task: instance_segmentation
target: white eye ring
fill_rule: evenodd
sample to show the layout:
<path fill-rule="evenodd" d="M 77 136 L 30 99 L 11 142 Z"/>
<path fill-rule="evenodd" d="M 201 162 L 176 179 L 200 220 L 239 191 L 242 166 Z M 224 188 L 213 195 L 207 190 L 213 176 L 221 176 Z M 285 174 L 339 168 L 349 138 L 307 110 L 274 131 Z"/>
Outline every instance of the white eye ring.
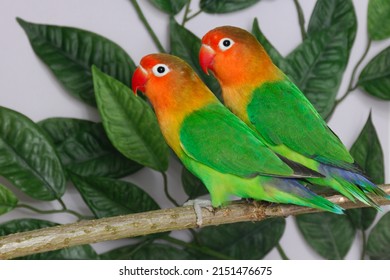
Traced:
<path fill-rule="evenodd" d="M 234 41 L 232 39 L 228 38 L 223 38 L 219 41 L 218 46 L 222 51 L 224 51 L 230 48 L 234 45 Z"/>
<path fill-rule="evenodd" d="M 170 70 L 167 65 L 163 64 L 159 64 L 155 65 L 152 69 L 153 74 L 157 77 L 161 77 L 166 75 L 166 74 L 170 72 Z"/>

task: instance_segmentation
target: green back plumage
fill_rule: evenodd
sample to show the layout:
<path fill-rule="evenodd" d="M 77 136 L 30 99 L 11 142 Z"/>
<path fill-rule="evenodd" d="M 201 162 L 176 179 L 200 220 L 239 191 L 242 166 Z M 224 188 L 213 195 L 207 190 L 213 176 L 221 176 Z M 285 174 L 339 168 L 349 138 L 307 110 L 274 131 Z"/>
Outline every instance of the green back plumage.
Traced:
<path fill-rule="evenodd" d="M 287 78 L 285 80 L 265 83 L 255 90 L 251 99 L 247 107 L 248 118 L 267 143 L 271 146 L 280 146 L 285 148 L 286 153 L 291 150 L 322 163 L 328 164 L 352 170 L 356 170 L 353 159 L 340 140 L 329 128 L 325 122 L 317 112 L 312 105 L 295 85 Z M 279 151 L 283 151 L 282 147 Z"/>
<path fill-rule="evenodd" d="M 261 142 L 248 127 L 221 104 L 219 103 L 209 105 L 188 115 L 183 122 L 180 131 L 180 141 L 183 149 L 188 156 L 222 173 L 228 173 L 243 177 L 252 177 L 258 175 L 269 175 L 285 177 L 294 177 L 294 171 Z"/>

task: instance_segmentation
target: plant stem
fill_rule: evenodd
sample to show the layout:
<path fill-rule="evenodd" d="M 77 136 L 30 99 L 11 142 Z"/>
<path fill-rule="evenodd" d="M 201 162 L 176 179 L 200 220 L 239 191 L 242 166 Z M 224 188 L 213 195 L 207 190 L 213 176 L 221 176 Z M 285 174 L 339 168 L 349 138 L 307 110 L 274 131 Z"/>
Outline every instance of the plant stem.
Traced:
<path fill-rule="evenodd" d="M 276 246 L 276 247 L 278 251 L 278 252 L 283 260 L 289 260 L 289 259 L 284 250 L 281 246 L 279 242 Z"/>
<path fill-rule="evenodd" d="M 134 7 L 137 13 L 139 18 L 146 28 L 151 37 L 159 51 L 164 53 L 166 52 L 155 33 L 154 32 L 149 24 L 142 11 L 136 0 L 130 0 L 130 1 Z"/>
<path fill-rule="evenodd" d="M 189 0 L 186 6 L 182 22 L 181 26 L 182 24 L 183 28 L 185 24 L 187 21 L 187 17 L 190 10 L 190 8 L 191 0 Z"/>
<path fill-rule="evenodd" d="M 57 199 L 57 200 L 60 204 L 62 208 L 62 210 L 66 210 L 67 209 L 66 205 L 62 199 L 60 198 Z"/>
<path fill-rule="evenodd" d="M 170 201 L 177 207 L 180 206 L 176 201 L 169 193 L 168 187 L 168 183 L 167 174 L 165 172 L 161 172 L 162 176 L 163 176 L 164 184 L 164 190 L 165 194 Z"/>
<path fill-rule="evenodd" d="M 202 13 L 202 10 L 200 10 L 194 13 L 190 16 L 185 19 L 184 23 L 188 22 L 189 21 L 197 16 Z"/>
<path fill-rule="evenodd" d="M 220 259 L 227 260 L 232 260 L 232 258 L 226 255 L 213 250 L 207 247 L 203 246 L 198 246 L 169 236 L 163 236 L 162 239 L 171 243 L 185 247 L 191 249 L 193 249 L 201 253 Z"/>
<path fill-rule="evenodd" d="M 359 259 L 364 260 L 365 258 L 367 243 L 365 230 L 362 230 L 362 247 L 361 258 Z"/>
<path fill-rule="evenodd" d="M 307 34 L 305 28 L 305 21 L 303 11 L 301 6 L 298 0 L 294 0 L 294 4 L 295 4 L 297 10 L 299 23 L 302 39 L 303 40 L 305 40 L 307 38 Z"/>
<path fill-rule="evenodd" d="M 369 39 L 366 46 L 365 50 L 362 56 L 355 66 L 352 72 L 351 78 L 347 89 L 343 96 L 340 99 L 336 100 L 335 105 L 336 106 L 344 100 L 349 94 L 351 92 L 357 88 L 358 84 L 353 85 L 358 67 L 359 67 L 367 55 L 371 45 L 371 39 Z"/>
<path fill-rule="evenodd" d="M 67 209 L 53 210 L 42 210 L 26 204 L 19 204 L 15 207 L 19 208 L 23 208 L 28 209 L 34 212 L 41 214 L 50 214 L 63 213 L 67 213 L 71 214 L 75 216 L 80 220 L 82 219 L 86 219 L 88 218 L 75 211 Z"/>

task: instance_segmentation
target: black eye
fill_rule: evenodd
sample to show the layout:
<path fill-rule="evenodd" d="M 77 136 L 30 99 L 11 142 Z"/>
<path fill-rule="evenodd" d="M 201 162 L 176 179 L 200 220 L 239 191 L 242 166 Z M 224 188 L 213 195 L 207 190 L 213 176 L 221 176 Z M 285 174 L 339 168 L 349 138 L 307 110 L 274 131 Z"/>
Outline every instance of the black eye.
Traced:
<path fill-rule="evenodd" d="M 152 70 L 154 75 L 158 77 L 161 77 L 165 75 L 170 72 L 170 70 L 167 65 L 163 64 L 158 64 L 156 65 L 152 68 Z"/>
<path fill-rule="evenodd" d="M 228 47 L 230 46 L 231 42 L 228 40 L 224 40 L 223 42 L 223 46 Z"/>
<path fill-rule="evenodd" d="M 165 72 L 165 68 L 163 66 L 159 66 L 157 69 L 157 72 L 161 74 Z"/>
<path fill-rule="evenodd" d="M 228 38 L 224 38 L 220 40 L 218 44 L 219 48 L 223 51 L 224 51 L 228 49 L 233 46 L 234 42 L 232 39 Z"/>

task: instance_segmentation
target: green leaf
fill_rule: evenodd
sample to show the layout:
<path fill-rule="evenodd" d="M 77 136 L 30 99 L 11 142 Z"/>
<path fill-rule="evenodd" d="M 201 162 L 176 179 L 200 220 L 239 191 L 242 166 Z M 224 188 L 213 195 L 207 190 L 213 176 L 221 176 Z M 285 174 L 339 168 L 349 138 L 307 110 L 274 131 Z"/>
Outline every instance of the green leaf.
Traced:
<path fill-rule="evenodd" d="M 381 40 L 390 37 L 390 2 L 387 0 L 370 0 L 368 6 L 368 18 L 367 20 L 369 37 L 373 40 Z"/>
<path fill-rule="evenodd" d="M 313 249 L 323 257 L 327 259 L 343 259 L 350 248 L 355 235 L 355 230 L 347 215 L 338 215 L 330 213 L 315 213 L 313 214 L 306 214 L 297 216 L 296 219 L 298 226 L 304 238 Z"/>
<path fill-rule="evenodd" d="M 347 34 L 342 32 L 336 33 L 332 29 L 327 31 L 322 31 L 308 38 L 291 53 L 286 58 L 287 62 L 290 66 L 290 70 L 289 75 L 292 79 L 314 106 L 323 118 L 327 118 L 334 106 L 335 100 L 349 56 L 348 44 L 349 44 Z"/>
<path fill-rule="evenodd" d="M 175 15 L 182 10 L 182 8 L 191 0 L 149 0 L 153 5 L 162 11 L 171 15 Z"/>
<path fill-rule="evenodd" d="M 47 138 L 45 134 L 38 125 L 22 114 L 0 106 L 0 175 L 6 178 L 22 191 L 34 198 L 42 200 L 53 200 L 61 197 L 65 191 L 65 175 L 60 161 L 51 142 Z"/>
<path fill-rule="evenodd" d="M 50 118 L 38 123 L 47 133 L 52 139 L 63 165 L 72 172 L 84 176 L 92 176 L 111 177 L 116 178 L 125 176 L 134 173 L 143 167 L 135 162 L 128 159 L 118 152 L 112 145 L 106 135 L 102 124 L 80 119 L 64 118 Z"/>
<path fill-rule="evenodd" d="M 255 4 L 261 0 L 201 0 L 200 2 L 200 6 L 201 10 L 207 13 L 217 13 L 219 14 L 224 13 L 228 13 L 233 12 L 247 8 Z"/>
<path fill-rule="evenodd" d="M 367 247 L 367 255 L 372 259 L 381 259 L 386 260 L 390 259 L 390 211 L 381 218 L 372 230 L 368 238 Z"/>
<path fill-rule="evenodd" d="M 206 75 L 202 70 L 199 64 L 198 58 L 201 45 L 201 40 L 195 35 L 184 27 L 180 25 L 176 22 L 174 18 L 171 18 L 170 23 L 170 38 L 171 54 L 179 57 L 186 61 L 195 71 L 209 88 L 217 97 L 221 99 L 221 89 L 219 84 L 217 80 L 211 75 Z"/>
<path fill-rule="evenodd" d="M 19 258 L 17 259 L 36 260 L 72 260 L 95 259 L 99 259 L 99 257 L 90 245 L 83 245 L 81 246 L 76 246 L 67 248 L 44 253 L 35 254 Z M 17 219 L 1 224 L 0 225 L 0 236 L 3 236 L 19 232 L 31 231 L 34 230 L 58 225 L 58 224 L 48 221 L 36 219 Z"/>
<path fill-rule="evenodd" d="M 390 100 L 390 47 L 389 46 L 371 60 L 365 67 L 360 74 L 358 82 L 358 86 L 365 90 L 368 93 L 376 97 L 386 100 Z"/>
<path fill-rule="evenodd" d="M 370 114 L 365 125 L 357 139 L 351 148 L 350 152 L 351 154 L 362 169 L 370 178 L 374 183 L 379 184 L 384 183 L 384 158 L 381 146 L 374 126 Z M 373 208 L 362 208 L 358 209 L 352 209 L 345 211 L 357 229 L 366 230 L 369 228 L 375 219 L 377 212 L 377 210 Z"/>
<path fill-rule="evenodd" d="M 103 124 L 108 137 L 115 148 L 128 158 L 137 162 L 142 165 L 147 166 L 159 171 L 165 171 L 168 167 L 168 161 L 169 151 L 157 123 L 156 117 L 152 110 L 146 102 L 133 94 L 131 90 L 127 87 L 113 78 L 103 73 L 95 67 L 93 67 L 93 78 L 97 102 L 100 114 L 103 120 Z"/>
<path fill-rule="evenodd" d="M 351 154 L 355 160 L 365 172 L 371 179 L 374 183 L 379 184 L 384 183 L 384 157 L 377 133 L 372 121 L 370 114 L 365 125 L 357 139 L 350 149 Z"/>
<path fill-rule="evenodd" d="M 209 193 L 205 186 L 200 179 L 195 176 L 184 167 L 183 167 L 181 175 L 181 179 L 184 190 L 189 197 L 190 200 Z"/>
<path fill-rule="evenodd" d="M 301 43 L 294 51 L 287 56 L 287 61 L 291 69 L 288 74 L 312 103 L 323 118 L 328 118 L 332 111 L 335 104 L 335 99 L 346 67 L 348 63 L 351 48 L 355 39 L 357 27 L 356 14 L 351 0 L 318 0 L 311 17 L 308 28 L 308 38 Z"/>
<path fill-rule="evenodd" d="M 283 234 L 285 227 L 285 220 L 281 218 L 276 218 L 254 223 L 250 222 L 232 224 L 213 227 L 208 227 L 203 229 L 198 233 L 198 237 L 201 242 L 201 244 L 230 257 L 234 259 L 261 259 L 266 255 L 279 243 L 279 241 Z"/>
<path fill-rule="evenodd" d="M 96 106 L 92 79 L 91 66 L 95 65 L 104 72 L 124 83 L 129 83 L 133 72 L 136 66 L 132 60 L 123 49 L 113 42 L 97 34 L 76 28 L 48 25 L 30 23 L 18 18 L 18 22 L 25 31 L 30 41 L 32 48 L 38 56 L 50 69 L 57 78 L 71 94 L 79 98 L 88 104 Z"/>
<path fill-rule="evenodd" d="M 351 0 L 318 0 L 315 6 L 310 19 L 308 26 L 308 35 L 312 36 L 316 34 L 321 31 L 326 30 L 333 29 L 335 33 L 347 33 L 348 39 L 348 49 L 351 49 L 355 39 L 357 28 L 357 21 L 355 12 L 353 4 Z"/>
<path fill-rule="evenodd" d="M 13 209 L 14 209 L 18 202 L 18 200 L 17 198 L 11 191 L 1 184 L 0 185 L 0 215 L 1 215 L 10 211 Z"/>
<path fill-rule="evenodd" d="M 100 255 L 100 259 L 111 260 L 185 260 L 192 259 L 189 253 L 181 249 L 179 249 L 167 244 L 151 243 L 153 244 L 146 243 L 138 244 L 122 247 L 112 250 Z"/>
<path fill-rule="evenodd" d="M 268 40 L 265 36 L 260 29 L 259 24 L 257 18 L 255 18 L 252 25 L 252 33 L 261 44 L 271 58 L 274 64 L 287 74 L 291 71 L 289 65 L 285 59 L 278 51 Z"/>
<path fill-rule="evenodd" d="M 133 213 L 145 212 L 158 209 L 160 208 L 156 202 L 144 191 L 132 183 L 108 178 L 90 177 L 82 177 L 75 174 L 70 175 L 72 181 L 88 206 L 97 218 L 115 216 Z"/>
<path fill-rule="evenodd" d="M 348 209 L 346 212 L 347 215 L 356 229 L 362 230 L 366 230 L 371 226 L 375 219 L 377 212 L 378 211 L 374 208 L 358 208 L 354 209 Z"/>

